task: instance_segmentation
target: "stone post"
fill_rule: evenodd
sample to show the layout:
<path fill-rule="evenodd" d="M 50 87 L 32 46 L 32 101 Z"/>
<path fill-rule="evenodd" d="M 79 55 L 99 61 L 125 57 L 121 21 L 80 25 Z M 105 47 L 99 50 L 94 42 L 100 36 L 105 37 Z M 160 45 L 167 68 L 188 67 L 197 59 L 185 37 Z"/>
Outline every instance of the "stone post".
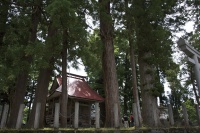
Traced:
<path fill-rule="evenodd" d="M 0 107 L 0 122 L 1 120 L 2 114 L 3 112 L 3 108 L 1 104 Z"/>
<path fill-rule="evenodd" d="M 198 125 L 200 125 L 200 114 L 199 105 L 197 105 L 199 104 L 195 105 L 197 116 L 198 121 Z"/>
<path fill-rule="evenodd" d="M 183 112 L 184 122 L 185 126 L 189 126 L 189 123 L 187 111 L 185 104 L 182 104 L 182 108 Z"/>
<path fill-rule="evenodd" d="M 36 108 L 35 118 L 34 123 L 34 127 L 35 129 L 39 128 L 39 121 L 41 108 L 41 103 L 37 103 Z"/>
<path fill-rule="evenodd" d="M 168 108 L 169 120 L 171 126 L 175 125 L 174 124 L 174 120 L 173 113 L 172 109 L 171 104 L 168 104 Z"/>
<path fill-rule="evenodd" d="M 100 128 L 100 122 L 99 118 L 100 114 L 99 116 L 100 112 L 99 107 L 99 103 L 97 102 L 95 102 L 95 122 L 96 128 Z"/>
<path fill-rule="evenodd" d="M 74 121 L 74 128 L 78 128 L 79 114 L 79 102 L 77 100 L 75 103 L 75 108 Z"/>
<path fill-rule="evenodd" d="M 20 108 L 19 109 L 17 121 L 16 125 L 16 129 L 22 128 L 21 127 L 22 123 L 23 113 L 25 105 L 24 104 L 20 104 Z"/>
<path fill-rule="evenodd" d="M 89 112 L 88 121 L 91 128 L 91 103 L 88 107 L 89 108 Z"/>
<path fill-rule="evenodd" d="M 55 103 L 55 107 L 54 120 L 54 128 L 59 128 L 59 118 L 60 108 L 60 104 L 59 103 Z"/>
<path fill-rule="evenodd" d="M 4 105 L 3 111 L 3 115 L 2 116 L 0 128 L 4 128 L 6 124 L 8 114 L 9 106 L 10 105 Z"/>
<path fill-rule="evenodd" d="M 116 102 L 114 105 L 114 120 L 115 128 L 119 128 L 120 126 L 119 121 L 118 108 L 118 104 Z"/>
<path fill-rule="evenodd" d="M 200 72 L 199 68 L 200 70 L 200 65 L 196 54 L 195 56 L 194 54 L 193 58 L 195 63 L 194 68 L 194 72 L 197 84 L 198 88 L 198 91 L 200 95 Z"/>

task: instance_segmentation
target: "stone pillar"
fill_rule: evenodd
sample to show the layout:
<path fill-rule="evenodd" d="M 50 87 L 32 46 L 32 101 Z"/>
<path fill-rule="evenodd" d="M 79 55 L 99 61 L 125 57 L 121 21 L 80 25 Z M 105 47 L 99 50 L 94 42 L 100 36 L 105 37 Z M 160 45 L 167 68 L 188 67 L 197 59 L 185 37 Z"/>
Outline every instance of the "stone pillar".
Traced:
<path fill-rule="evenodd" d="M 173 113 L 172 109 L 171 104 L 168 104 L 168 108 L 169 120 L 171 126 L 175 125 L 174 124 L 174 120 Z"/>
<path fill-rule="evenodd" d="M 3 110 L 3 108 L 1 104 L 0 106 L 0 121 L 1 121 Z"/>
<path fill-rule="evenodd" d="M 99 117 L 100 119 L 99 115 L 100 116 L 99 103 L 97 102 L 95 102 L 95 122 L 96 128 L 100 128 L 100 122 Z"/>
<path fill-rule="evenodd" d="M 187 111 L 185 104 L 182 104 L 182 108 L 183 112 L 184 122 L 185 126 L 189 126 L 189 123 Z"/>
<path fill-rule="evenodd" d="M 9 106 L 10 105 L 4 105 L 2 117 L 1 122 L 0 128 L 4 128 L 6 124 L 8 114 Z"/>
<path fill-rule="evenodd" d="M 91 103 L 88 107 L 89 109 L 88 116 L 89 114 L 88 119 L 89 121 L 88 122 L 91 128 Z"/>
<path fill-rule="evenodd" d="M 118 108 L 118 104 L 116 103 L 114 103 L 114 120 L 115 128 L 119 128 L 120 126 L 119 121 Z"/>
<path fill-rule="evenodd" d="M 200 125 L 200 114 L 199 105 L 197 105 L 199 104 L 195 105 L 197 116 L 198 121 L 198 125 Z"/>
<path fill-rule="evenodd" d="M 59 103 L 55 103 L 55 107 L 54 118 L 54 128 L 59 128 L 59 118 L 60 108 L 60 104 Z"/>
<path fill-rule="evenodd" d="M 74 121 L 74 128 L 78 128 L 79 116 L 79 102 L 77 100 L 75 103 L 75 108 Z"/>
<path fill-rule="evenodd" d="M 16 125 L 16 129 L 22 128 L 21 127 L 22 123 L 23 113 L 25 105 L 24 104 L 20 104 L 20 108 L 19 109 L 17 121 Z"/>
<path fill-rule="evenodd" d="M 139 121 L 138 117 L 139 119 L 137 108 L 137 103 L 133 103 L 132 107 L 133 105 L 133 111 L 134 123 L 135 127 L 139 127 Z"/>
<path fill-rule="evenodd" d="M 41 103 L 37 103 L 36 107 L 35 118 L 34 123 L 34 127 L 35 129 L 39 128 L 39 123 L 40 115 L 41 107 Z"/>
<path fill-rule="evenodd" d="M 200 67 L 199 62 L 196 54 L 195 56 L 194 54 L 193 58 L 195 62 L 194 69 L 194 73 L 195 75 L 198 88 L 198 91 L 200 95 L 200 69 L 199 71 Z"/>

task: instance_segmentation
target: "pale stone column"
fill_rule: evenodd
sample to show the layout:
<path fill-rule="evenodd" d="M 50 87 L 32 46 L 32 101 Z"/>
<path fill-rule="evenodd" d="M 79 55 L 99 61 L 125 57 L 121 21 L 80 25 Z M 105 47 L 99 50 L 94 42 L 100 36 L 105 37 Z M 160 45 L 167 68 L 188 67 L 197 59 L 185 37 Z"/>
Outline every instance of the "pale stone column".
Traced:
<path fill-rule="evenodd" d="M 91 104 L 88 106 L 89 110 L 89 114 L 88 119 L 89 121 L 88 122 L 91 128 Z"/>
<path fill-rule="evenodd" d="M 54 118 L 54 128 L 59 128 L 59 118 L 60 108 L 60 104 L 59 103 L 55 103 L 55 107 Z"/>
<path fill-rule="evenodd" d="M 184 119 L 185 126 L 189 126 L 188 116 L 187 111 L 185 104 L 182 104 L 182 107 Z"/>
<path fill-rule="evenodd" d="M 77 100 L 75 103 L 75 108 L 74 121 L 74 128 L 78 128 L 79 114 L 79 102 Z"/>
<path fill-rule="evenodd" d="M 118 106 L 116 102 L 114 105 L 114 120 L 115 128 L 119 128 L 120 127 L 119 120 L 118 110 Z"/>
<path fill-rule="evenodd" d="M 6 124 L 8 114 L 9 106 L 10 105 L 4 105 L 2 117 L 1 122 L 0 128 L 4 128 Z"/>
<path fill-rule="evenodd" d="M 21 127 L 22 123 L 23 113 L 25 105 L 24 104 L 20 104 L 20 108 L 19 109 L 17 121 L 16 125 L 16 129 L 22 128 Z"/>
<path fill-rule="evenodd" d="M 196 110 L 198 122 L 198 125 L 200 125 L 200 113 L 199 106 L 198 104 L 195 106 Z"/>
<path fill-rule="evenodd" d="M 198 91 L 200 95 L 200 69 L 199 71 L 200 67 L 199 62 L 196 54 L 195 56 L 194 54 L 193 58 L 195 62 L 194 69 L 194 73 L 195 75 L 198 88 Z"/>
<path fill-rule="evenodd" d="M 2 114 L 3 112 L 3 108 L 1 104 L 0 107 L 0 122 L 1 120 Z"/>
<path fill-rule="evenodd" d="M 40 115 L 41 107 L 41 103 L 37 103 L 36 107 L 35 118 L 34 123 L 34 127 L 35 129 L 39 128 L 39 123 Z"/>
<path fill-rule="evenodd" d="M 171 104 L 168 104 L 168 108 L 169 120 L 171 126 L 175 125 L 174 124 L 174 120 L 173 113 L 172 109 Z"/>
<path fill-rule="evenodd" d="M 100 118 L 99 120 L 100 116 L 99 118 L 100 114 L 99 103 L 97 102 L 95 102 L 95 122 L 96 128 L 100 128 Z"/>

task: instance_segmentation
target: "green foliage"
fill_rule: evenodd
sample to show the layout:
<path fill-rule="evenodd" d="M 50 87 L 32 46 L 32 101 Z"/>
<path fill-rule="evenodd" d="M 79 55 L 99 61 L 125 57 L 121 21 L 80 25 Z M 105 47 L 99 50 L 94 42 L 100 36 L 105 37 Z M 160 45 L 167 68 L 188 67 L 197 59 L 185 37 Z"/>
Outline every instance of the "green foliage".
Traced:
<path fill-rule="evenodd" d="M 65 27 L 65 26 L 67 27 L 68 26 L 70 21 L 72 21 L 75 15 L 73 10 L 72 9 L 71 7 L 70 9 L 71 3 L 69 0 L 53 0 L 46 8 L 47 14 L 48 12 L 51 17 L 51 18 L 53 21 L 55 27 L 59 27 L 61 26 Z"/>
<path fill-rule="evenodd" d="M 24 108 L 23 117 L 22 123 L 25 124 L 27 123 L 27 118 L 29 114 L 28 113 L 28 108 L 26 108 L 28 107 Z"/>
<path fill-rule="evenodd" d="M 92 87 L 100 92 L 101 95 L 104 95 L 103 87 L 103 83 L 102 78 L 103 77 L 102 72 L 102 66 L 101 62 L 102 52 L 102 47 L 101 43 L 100 38 L 98 35 L 99 30 L 97 29 L 95 29 L 94 33 L 90 35 L 89 36 L 88 40 L 90 41 L 85 45 L 81 47 L 82 53 L 82 54 L 81 58 L 86 69 L 85 69 L 87 73 L 89 78 L 89 82 L 91 86 Z"/>
<path fill-rule="evenodd" d="M 197 105 L 195 104 L 193 99 L 188 99 L 185 103 L 187 110 L 188 117 L 190 122 L 194 123 L 192 124 L 197 124 L 198 120 L 197 122 L 197 113 L 195 108 L 197 108 L 195 106 Z"/>

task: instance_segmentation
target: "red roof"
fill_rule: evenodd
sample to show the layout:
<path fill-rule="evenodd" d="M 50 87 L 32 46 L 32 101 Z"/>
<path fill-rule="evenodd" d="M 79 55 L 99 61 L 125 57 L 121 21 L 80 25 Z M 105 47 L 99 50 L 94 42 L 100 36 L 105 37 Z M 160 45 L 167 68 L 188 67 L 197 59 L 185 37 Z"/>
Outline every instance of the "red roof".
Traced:
<path fill-rule="evenodd" d="M 69 83 L 68 91 L 68 95 L 70 96 L 83 98 L 88 99 L 100 101 L 102 101 L 105 99 L 102 97 L 95 91 L 91 88 L 90 87 L 84 80 L 77 80 L 77 79 L 74 81 L 70 84 Z"/>
<path fill-rule="evenodd" d="M 67 84 L 68 90 L 68 96 L 72 98 L 79 98 L 88 100 L 97 101 L 104 101 L 104 98 L 100 96 L 97 92 L 93 90 L 83 78 L 79 78 L 67 77 L 68 86 Z M 56 92 L 63 92 L 61 91 L 62 89 L 62 78 L 58 76 L 57 79 L 58 84 L 59 86 L 56 90 Z"/>

